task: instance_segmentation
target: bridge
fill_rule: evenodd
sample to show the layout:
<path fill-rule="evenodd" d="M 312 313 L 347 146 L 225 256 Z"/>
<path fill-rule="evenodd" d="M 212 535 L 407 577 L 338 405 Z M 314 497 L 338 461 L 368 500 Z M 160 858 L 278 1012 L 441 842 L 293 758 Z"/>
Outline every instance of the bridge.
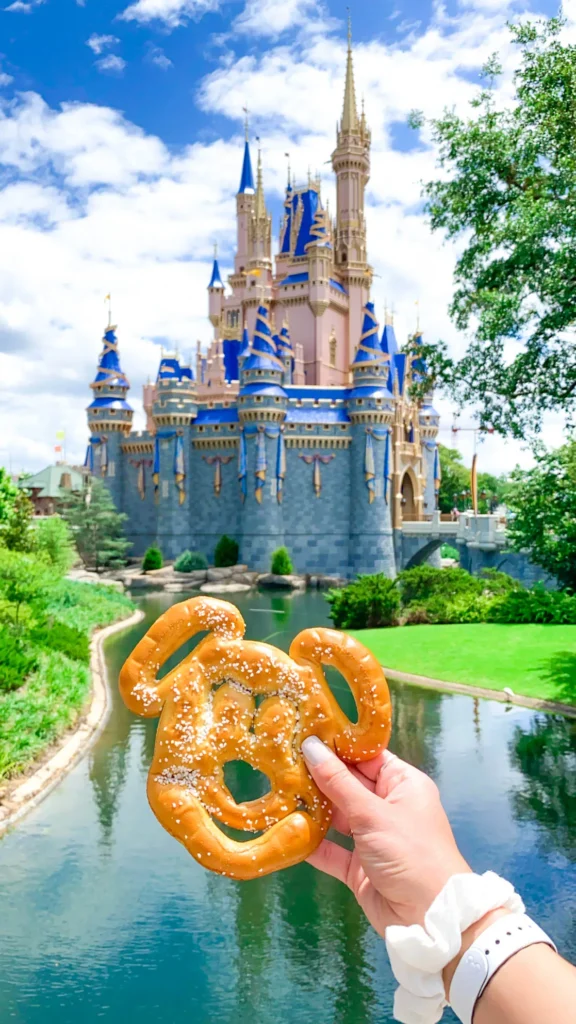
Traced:
<path fill-rule="evenodd" d="M 491 568 L 505 572 L 529 586 L 540 580 L 546 584 L 553 583 L 541 568 L 531 562 L 527 552 L 513 552 L 507 549 L 505 524 L 499 516 L 490 514 L 476 515 L 472 512 L 461 513 L 457 521 L 444 519 L 437 510 L 430 519 L 419 521 L 403 521 L 401 529 L 395 531 L 396 559 L 399 568 L 410 568 L 427 562 L 439 566 L 441 544 L 447 543 L 456 548 L 458 552 L 460 565 L 475 576 L 484 569 Z"/>

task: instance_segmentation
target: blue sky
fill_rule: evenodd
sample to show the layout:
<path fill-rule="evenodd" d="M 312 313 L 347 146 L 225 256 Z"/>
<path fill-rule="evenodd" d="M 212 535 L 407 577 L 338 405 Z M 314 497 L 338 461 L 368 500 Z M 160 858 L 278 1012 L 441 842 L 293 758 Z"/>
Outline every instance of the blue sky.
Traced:
<path fill-rule="evenodd" d="M 251 110 L 251 132 L 261 136 L 268 204 L 278 222 L 288 150 L 298 179 L 320 168 L 326 198 L 334 198 L 329 159 L 342 100 L 346 31 L 346 3 L 335 0 L 90 0 L 0 0 L 0 461 L 36 470 L 51 460 L 56 430 L 65 429 L 70 458 L 81 460 L 86 439 L 85 408 L 102 335 L 104 295 L 111 290 L 125 370 L 130 378 L 138 426 L 143 426 L 139 402 L 142 382 L 156 372 L 160 343 L 177 345 L 184 354 L 210 338 L 205 295 L 213 242 L 219 243 L 223 272 L 231 267 L 234 237 L 234 196 L 239 178 L 245 101 Z M 415 135 L 406 126 L 407 113 L 416 106 L 431 118 L 452 104 L 465 113 L 474 94 L 481 64 L 496 49 L 506 65 L 500 101 L 511 101 L 510 76 L 515 60 L 505 21 L 556 10 L 547 0 L 451 0 L 447 3 L 366 0 L 352 5 L 357 93 L 365 95 L 367 117 L 373 133 L 372 173 L 367 195 L 369 255 L 376 271 L 373 297 L 381 317 L 384 303 L 394 306 L 400 340 L 414 327 L 418 300 L 426 336 L 445 338 L 457 353 L 465 346 L 447 318 L 456 248 L 430 233 L 420 203 L 420 182 L 435 175 L 435 154 L 428 134 Z M 481 459 L 496 469 L 508 469 L 524 456 L 517 445 L 487 440 Z M 450 404 L 441 401 L 444 443 L 452 443 Z M 558 442 L 562 424 L 551 419 L 545 439 Z M 567 0 L 568 33 L 574 32 L 576 0 Z M 469 456 L 469 437 L 459 436 Z"/>

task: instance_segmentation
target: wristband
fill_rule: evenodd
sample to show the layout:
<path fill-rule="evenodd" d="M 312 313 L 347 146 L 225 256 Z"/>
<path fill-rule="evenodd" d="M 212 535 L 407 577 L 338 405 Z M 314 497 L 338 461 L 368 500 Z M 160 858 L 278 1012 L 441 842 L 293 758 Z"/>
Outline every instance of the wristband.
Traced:
<path fill-rule="evenodd" d="M 392 970 L 399 984 L 394 1001 L 394 1018 L 404 1024 L 437 1024 L 447 1003 L 442 975 L 442 971 L 460 952 L 462 941 L 462 933 L 492 910 L 504 908 L 516 913 L 524 913 L 524 904 L 512 885 L 491 871 L 480 876 L 472 873 L 453 875 L 433 902 L 424 918 L 424 926 L 391 926 L 386 929 L 385 939 Z"/>
<path fill-rule="evenodd" d="M 542 929 L 525 914 L 510 914 L 499 919 L 487 928 L 474 942 L 462 957 L 455 971 L 450 988 L 449 997 L 450 1005 L 463 1024 L 471 1024 L 476 1004 L 494 974 L 516 953 L 532 944 L 545 943 L 557 951 L 553 942 Z"/>

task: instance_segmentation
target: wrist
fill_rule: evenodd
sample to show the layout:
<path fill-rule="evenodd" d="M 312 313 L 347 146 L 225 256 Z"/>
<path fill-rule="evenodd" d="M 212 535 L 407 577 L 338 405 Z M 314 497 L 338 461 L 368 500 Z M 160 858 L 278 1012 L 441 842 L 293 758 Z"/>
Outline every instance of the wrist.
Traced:
<path fill-rule="evenodd" d="M 442 976 L 447 1000 L 452 980 L 457 967 L 462 957 L 473 944 L 480 935 L 492 924 L 501 917 L 509 915 L 511 911 L 503 907 L 501 907 L 489 912 L 462 933 L 462 940 L 460 949 L 458 953 L 446 966 L 442 972 Z"/>

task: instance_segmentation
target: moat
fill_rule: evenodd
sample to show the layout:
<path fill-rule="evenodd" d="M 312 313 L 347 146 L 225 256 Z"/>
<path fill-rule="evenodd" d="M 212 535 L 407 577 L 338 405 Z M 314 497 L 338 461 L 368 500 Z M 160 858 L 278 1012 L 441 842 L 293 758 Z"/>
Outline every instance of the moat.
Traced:
<path fill-rule="evenodd" d="M 27 1024 L 89 1024 L 93 1022 L 153 1024 L 271 1024 L 288 1019 L 293 1024 L 379 1024 L 391 1022 L 393 984 L 382 940 L 371 931 L 351 895 L 339 884 L 304 865 L 253 882 L 236 883 L 204 871 L 161 828 L 145 801 L 145 780 L 154 742 L 155 722 L 132 717 L 114 691 L 114 708 L 106 729 L 86 758 L 36 810 L 0 841 L 0 1018 Z M 485 701 L 393 684 L 395 752 L 431 773 L 438 783 L 463 853 L 479 871 L 491 868 L 514 882 L 532 915 L 553 936 L 564 956 L 576 959 L 576 722 Z M 306 626 L 328 624 L 326 602 L 317 591 L 286 597 L 254 592 L 234 596 L 247 622 L 247 635 L 287 649 L 293 636 Z M 123 661 L 150 623 L 173 602 L 172 595 L 156 594 L 139 601 L 147 620 L 108 641 L 107 657 L 112 685 Z M 253 798 L 253 780 L 241 774 L 236 780 L 235 794 Z M 342 679 L 330 679 L 347 711 L 352 699 Z"/>

